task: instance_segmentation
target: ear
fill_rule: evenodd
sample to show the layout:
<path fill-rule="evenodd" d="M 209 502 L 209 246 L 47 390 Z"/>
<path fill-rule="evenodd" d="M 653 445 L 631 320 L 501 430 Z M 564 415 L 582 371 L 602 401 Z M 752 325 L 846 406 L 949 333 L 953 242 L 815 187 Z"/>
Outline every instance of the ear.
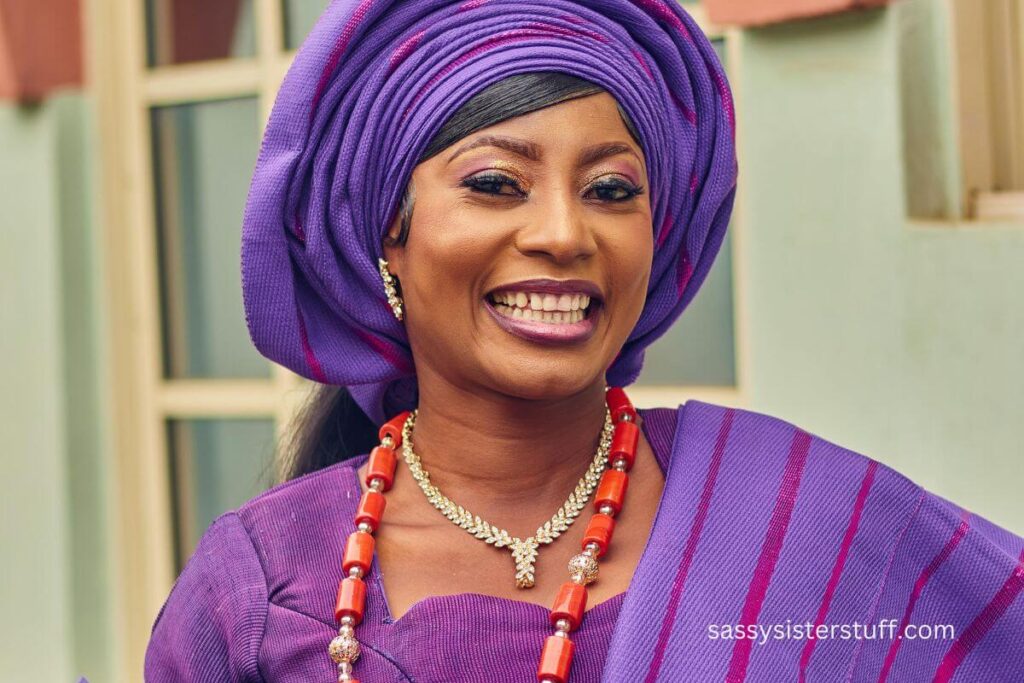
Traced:
<path fill-rule="evenodd" d="M 384 257 L 388 262 L 388 267 L 392 275 L 399 276 L 400 264 L 401 256 L 404 252 L 403 246 L 395 243 L 401 230 L 401 213 L 399 210 L 396 215 L 383 240 L 383 247 Z"/>
<path fill-rule="evenodd" d="M 404 253 L 404 245 L 395 244 L 401 232 L 403 216 L 409 215 L 407 219 L 411 221 L 412 206 L 414 189 L 410 180 L 391 224 L 383 239 L 383 246 L 384 258 L 389 262 L 389 269 L 393 275 L 399 276 L 401 269 L 401 260 Z"/>

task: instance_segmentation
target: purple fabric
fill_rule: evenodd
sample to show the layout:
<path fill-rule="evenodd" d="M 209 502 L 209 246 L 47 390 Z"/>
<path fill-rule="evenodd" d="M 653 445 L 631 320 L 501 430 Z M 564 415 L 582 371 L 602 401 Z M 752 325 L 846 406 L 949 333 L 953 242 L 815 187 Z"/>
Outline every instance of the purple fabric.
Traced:
<path fill-rule="evenodd" d="M 242 240 L 242 276 L 246 317 L 253 343 L 267 357 L 317 382 L 348 386 L 366 414 L 378 424 L 416 403 L 415 371 L 404 326 L 391 315 L 376 261 L 383 255 L 381 242 L 413 169 L 431 137 L 462 103 L 503 76 L 535 71 L 561 71 L 593 81 L 608 90 L 629 114 L 640 134 L 648 168 L 655 249 L 646 304 L 636 327 L 606 374 L 608 384 L 626 387 L 640 374 L 644 348 L 665 332 L 696 294 L 721 244 L 732 208 L 737 177 L 733 104 L 726 77 L 711 44 L 686 12 L 672 0 L 484 0 L 450 1 L 334 0 L 299 50 L 283 82 L 268 123 L 245 210 Z"/>
<path fill-rule="evenodd" d="M 627 592 L 591 608 L 580 634 L 570 682 L 789 681 L 1024 681 L 1024 539 L 929 493 L 886 466 L 770 416 L 692 400 L 677 409 L 641 410 L 644 431 L 667 471 L 665 488 L 648 542 Z M 155 624 L 146 659 L 146 681 L 333 681 L 336 676 L 325 647 L 336 631 L 332 611 L 344 540 L 350 530 L 359 490 L 352 468 L 358 461 L 336 465 L 272 489 L 213 523 L 179 578 Z M 375 570 L 370 571 L 366 618 L 356 634 L 366 645 L 355 669 L 362 683 L 531 681 L 546 627 L 546 610 L 538 605 L 473 594 L 432 596 L 414 605 L 396 624 L 389 621 Z M 709 638 L 710 624 L 877 624 L 888 619 L 907 626 L 951 624 L 955 637 L 924 640 L 882 638 L 750 641 Z"/>

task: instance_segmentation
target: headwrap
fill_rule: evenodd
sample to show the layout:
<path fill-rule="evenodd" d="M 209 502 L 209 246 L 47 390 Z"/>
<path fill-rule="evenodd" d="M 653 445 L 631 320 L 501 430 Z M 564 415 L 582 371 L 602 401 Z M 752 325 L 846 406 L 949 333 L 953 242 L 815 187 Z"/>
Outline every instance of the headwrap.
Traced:
<path fill-rule="evenodd" d="M 733 204 L 736 176 L 734 104 L 717 53 L 691 17 L 673 0 L 333 0 L 298 51 L 278 93 L 265 133 L 247 200 L 242 235 L 242 282 L 247 325 L 254 344 L 264 356 L 316 382 L 347 386 L 368 417 L 378 424 L 417 403 L 416 376 L 405 326 L 391 314 L 378 266 L 384 235 L 393 220 L 415 164 L 433 135 L 464 102 L 491 84 L 513 74 L 541 71 L 565 72 L 602 86 L 618 101 L 638 129 L 647 166 L 655 247 L 646 301 L 637 324 L 605 375 L 609 385 L 632 384 L 642 367 L 644 348 L 665 332 L 695 295 L 721 245 Z"/>

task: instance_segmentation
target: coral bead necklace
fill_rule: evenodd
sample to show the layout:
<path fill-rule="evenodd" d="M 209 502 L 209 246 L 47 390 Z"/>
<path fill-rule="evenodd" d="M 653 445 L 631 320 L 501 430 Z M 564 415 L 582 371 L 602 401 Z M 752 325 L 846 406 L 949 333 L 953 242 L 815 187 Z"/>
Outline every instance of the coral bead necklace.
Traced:
<path fill-rule="evenodd" d="M 570 579 L 560 587 L 548 617 L 555 631 L 543 641 L 536 679 L 542 683 L 568 683 L 574 648 L 569 633 L 579 628 L 587 602 L 587 586 L 598 578 L 598 559 L 607 553 L 617 516 L 622 508 L 628 483 L 628 473 L 634 463 L 639 439 L 636 411 L 621 387 L 606 387 L 606 419 L 597 453 L 588 471 L 561 509 L 531 537 L 525 540 L 514 537 L 456 505 L 433 486 L 412 448 L 411 435 L 417 411 L 405 411 L 385 423 L 379 430 L 380 444 L 371 450 L 365 480 L 368 490 L 362 494 L 354 520 L 357 529 L 347 538 L 342 564 L 345 575 L 339 585 L 335 610 L 340 633 L 329 644 L 329 654 L 338 667 L 338 682 L 359 683 L 353 676 L 353 665 L 360 655 L 360 645 L 353 632 L 363 617 L 367 589 L 364 579 L 373 561 L 375 540 L 373 533 L 379 528 L 386 503 L 384 493 L 392 487 L 397 461 L 396 449 L 400 448 L 414 476 L 430 502 L 452 522 L 491 545 L 510 548 L 517 565 L 516 587 L 527 588 L 533 586 L 533 565 L 539 544 L 551 542 L 566 529 L 585 507 L 600 472 L 593 503 L 597 511 L 590 519 L 581 546 L 582 551 L 568 562 Z"/>

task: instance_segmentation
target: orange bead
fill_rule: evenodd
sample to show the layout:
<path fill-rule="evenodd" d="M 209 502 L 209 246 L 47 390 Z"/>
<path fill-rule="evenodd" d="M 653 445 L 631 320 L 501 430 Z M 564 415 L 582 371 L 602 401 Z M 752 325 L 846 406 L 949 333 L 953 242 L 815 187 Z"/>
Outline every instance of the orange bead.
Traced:
<path fill-rule="evenodd" d="M 639 440 L 639 428 L 634 422 L 619 422 L 615 424 L 612 442 L 608 460 L 612 465 L 620 458 L 625 459 L 627 472 L 632 467 L 635 457 Z"/>
<path fill-rule="evenodd" d="M 567 638 L 551 635 L 546 638 L 543 648 L 538 668 L 537 675 L 537 680 L 549 679 L 559 683 L 567 683 L 574 650 L 574 643 Z"/>
<path fill-rule="evenodd" d="M 349 535 L 345 547 L 343 559 L 343 570 L 347 575 L 353 566 L 359 566 L 363 571 L 364 575 L 368 572 L 373 558 L 375 539 L 371 534 L 357 531 Z"/>
<path fill-rule="evenodd" d="M 631 420 L 635 422 L 637 415 L 634 407 L 624 390 L 620 387 L 611 387 L 606 393 L 606 402 L 609 408 L 613 422 L 619 422 L 623 416 L 628 415 Z"/>
<path fill-rule="evenodd" d="M 601 513 L 596 513 L 591 518 L 588 524 L 582 544 L 584 551 L 589 543 L 596 543 L 599 547 L 596 557 L 602 557 L 606 552 L 614 530 L 615 524 L 615 520 L 611 516 Z"/>
<path fill-rule="evenodd" d="M 384 482 L 383 491 L 390 490 L 393 484 L 394 477 L 397 460 L 394 450 L 383 446 L 378 446 L 373 448 L 369 456 L 368 465 L 365 481 L 367 487 L 371 487 L 371 482 L 373 478 L 381 478 Z"/>
<path fill-rule="evenodd" d="M 340 623 L 343 617 L 350 616 L 354 618 L 354 625 L 360 624 L 363 618 L 366 595 L 366 584 L 360 579 L 352 577 L 346 577 L 340 582 L 337 596 L 335 613 L 336 621 Z"/>
<path fill-rule="evenodd" d="M 602 475 L 594 501 L 595 508 L 599 509 L 605 505 L 611 506 L 616 515 L 620 511 L 625 497 L 629 478 L 626 472 L 612 469 L 605 471 Z"/>
<path fill-rule="evenodd" d="M 368 522 L 375 531 L 379 527 L 386 505 L 386 497 L 380 492 L 370 490 L 363 493 L 359 503 L 355 517 L 355 522 L 357 525 L 363 522 Z"/>
<path fill-rule="evenodd" d="M 393 442 L 391 448 L 396 449 L 400 447 L 402 442 L 402 431 L 404 424 L 411 411 L 404 411 L 390 420 L 380 427 L 379 432 L 379 438 L 382 443 L 386 435 L 391 435 Z"/>
<path fill-rule="evenodd" d="M 557 625 L 558 620 L 564 619 L 570 623 L 569 631 L 575 630 L 581 622 L 587 601 L 587 590 L 585 586 L 570 581 L 562 584 L 557 595 L 549 617 L 550 622 L 553 626 Z"/>

